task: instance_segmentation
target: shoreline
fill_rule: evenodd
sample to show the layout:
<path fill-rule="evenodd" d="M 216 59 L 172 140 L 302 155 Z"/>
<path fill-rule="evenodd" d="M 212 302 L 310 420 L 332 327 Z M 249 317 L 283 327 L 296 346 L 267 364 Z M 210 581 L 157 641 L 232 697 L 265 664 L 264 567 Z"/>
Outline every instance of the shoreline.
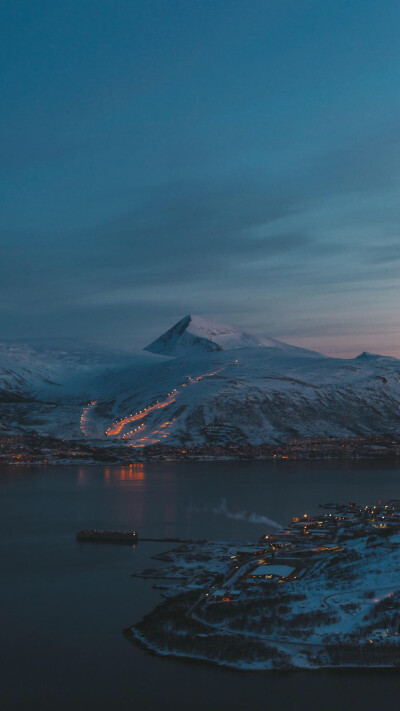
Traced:
<path fill-rule="evenodd" d="M 134 449 L 128 444 L 123 444 L 117 439 L 106 445 L 103 440 L 62 439 L 32 432 L 23 434 L 0 434 L 0 464 L 11 465 L 49 464 L 58 466 L 76 464 L 80 466 L 101 464 L 105 466 L 116 465 L 127 466 L 142 465 L 146 462 L 154 462 L 197 461 L 201 462 L 230 461 L 267 461 L 272 462 L 287 461 L 397 461 L 400 457 L 400 439 L 397 435 L 389 433 L 363 436 L 331 437 L 320 436 L 306 437 L 293 437 L 285 441 L 269 443 L 243 443 L 239 444 L 229 441 L 216 443 L 207 441 L 200 444 L 192 443 L 149 445 L 140 449 Z"/>
<path fill-rule="evenodd" d="M 0 466 L 30 467 L 31 466 L 56 466 L 60 467 L 73 465 L 80 466 L 103 466 L 124 467 L 137 464 L 155 463 L 196 462 L 271 462 L 275 463 L 280 462 L 318 462 L 322 461 L 343 462 L 358 462 L 375 461 L 400 462 L 400 454 L 384 454 L 386 455 L 366 456 L 358 455 L 342 457 L 338 456 L 332 456 L 292 457 L 288 456 L 282 457 L 259 457 L 255 458 L 249 457 L 228 457 L 224 456 L 218 457 L 202 457 L 168 458 L 149 457 L 137 459 L 130 459 L 129 461 L 101 460 L 91 460 L 71 458 L 70 460 L 65 460 L 51 459 L 45 462 L 41 460 L 37 461 L 16 461 L 12 459 L 0 459 Z"/>
<path fill-rule="evenodd" d="M 353 664 L 341 665 L 297 666 L 293 665 L 281 666 L 255 666 L 254 662 L 243 663 L 239 663 L 224 661 L 192 653 L 185 653 L 177 651 L 166 651 L 152 643 L 139 632 L 136 629 L 134 624 L 130 627 L 123 629 L 122 633 L 124 637 L 148 654 L 165 658 L 185 660 L 189 663 L 202 663 L 219 667 L 225 669 L 244 672 L 261 673 L 286 673 L 331 671 L 335 672 L 340 671 L 381 671 L 394 672 L 398 673 L 399 667 L 392 665 L 359 665 Z"/>

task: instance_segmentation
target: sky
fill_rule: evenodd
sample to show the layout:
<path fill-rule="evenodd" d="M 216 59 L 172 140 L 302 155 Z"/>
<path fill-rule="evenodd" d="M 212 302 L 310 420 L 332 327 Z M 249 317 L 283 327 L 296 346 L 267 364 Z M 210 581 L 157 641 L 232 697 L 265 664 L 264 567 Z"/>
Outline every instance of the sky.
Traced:
<path fill-rule="evenodd" d="M 188 313 L 196 313 L 329 354 L 350 357 L 366 350 L 400 357 L 400 41 L 400 0 L 188 0 L 14 0 L 0 9 L 1 112 L 0 211 L 0 340 L 67 336 L 114 347 L 135 348 L 144 346 Z"/>

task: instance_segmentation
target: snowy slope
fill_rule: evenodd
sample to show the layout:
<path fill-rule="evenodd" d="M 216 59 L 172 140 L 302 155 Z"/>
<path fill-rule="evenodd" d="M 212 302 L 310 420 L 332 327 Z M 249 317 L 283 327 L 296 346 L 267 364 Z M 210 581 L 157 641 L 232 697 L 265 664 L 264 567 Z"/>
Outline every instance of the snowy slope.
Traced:
<path fill-rule="evenodd" d="M 106 350 L 90 344 L 78 344 L 68 341 L 62 342 L 58 341 L 41 343 L 0 343 L 0 403 L 27 402 L 57 403 L 62 404 L 75 402 L 79 404 L 92 397 L 104 397 L 128 386 L 138 374 L 143 366 L 153 362 L 164 362 L 169 359 L 142 351 L 132 352 Z"/>
<path fill-rule="evenodd" d="M 371 434 L 400 433 L 400 360 L 367 353 L 352 359 L 335 359 L 266 338 L 262 346 L 246 343 L 252 337 L 237 330 L 194 317 L 187 317 L 154 343 L 164 355 L 143 351 L 139 353 L 113 352 L 86 347 L 44 348 L 5 344 L 0 349 L 0 431 L 15 432 L 31 429 L 67 438 L 84 437 L 106 441 L 122 440 L 137 448 L 157 442 L 175 444 L 225 442 L 275 443 L 293 437 L 362 435 Z M 175 350 L 181 355 L 174 357 L 165 355 Z"/>
<path fill-rule="evenodd" d="M 309 358 L 282 354 L 274 349 L 249 348 L 238 351 L 222 351 L 174 359 L 162 367 L 154 367 L 141 375 L 134 385 L 109 400 L 97 414 L 103 418 L 103 428 L 121 418 L 129 418 L 157 401 L 166 405 L 159 409 L 151 409 L 141 418 L 126 423 L 117 436 L 126 436 L 127 440 L 136 446 L 164 441 L 172 444 L 205 443 L 212 441 L 277 442 L 293 437 L 359 435 L 400 431 L 400 361 L 391 358 L 357 359 Z M 173 401 L 168 401 L 168 394 L 175 390 Z M 139 424 L 143 429 L 134 431 Z"/>

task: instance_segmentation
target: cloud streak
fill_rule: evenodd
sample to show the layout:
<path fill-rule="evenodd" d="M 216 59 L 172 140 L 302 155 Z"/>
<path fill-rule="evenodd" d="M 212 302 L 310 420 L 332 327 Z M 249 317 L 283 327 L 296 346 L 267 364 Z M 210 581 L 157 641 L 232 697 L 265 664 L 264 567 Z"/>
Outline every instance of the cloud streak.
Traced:
<path fill-rule="evenodd" d="M 0 258 L 0 330 L 5 336 L 64 335 L 139 347 L 157 336 L 188 311 L 199 312 L 276 337 L 308 338 L 312 347 L 321 350 L 330 333 L 341 334 L 348 344 L 330 339 L 330 354 L 355 351 L 363 337 L 366 351 L 380 327 L 393 334 L 398 327 L 394 306 L 398 301 L 400 149 L 400 100 L 395 91 L 400 55 L 396 32 L 400 14 L 394 3 L 384 9 L 366 0 L 360 25 L 357 4 L 312 3 L 312 12 L 299 2 L 271 3 L 255 2 L 245 16 L 237 4 L 191 3 L 182 14 L 173 3 L 120 3 L 118 14 L 106 3 L 95 9 L 72 0 L 67 7 L 44 0 L 37 15 L 7 7 L 0 51 L 3 58 L 2 167 Z M 400 339 L 391 338 L 390 345 L 400 355 Z M 382 335 L 382 351 L 390 344 Z"/>

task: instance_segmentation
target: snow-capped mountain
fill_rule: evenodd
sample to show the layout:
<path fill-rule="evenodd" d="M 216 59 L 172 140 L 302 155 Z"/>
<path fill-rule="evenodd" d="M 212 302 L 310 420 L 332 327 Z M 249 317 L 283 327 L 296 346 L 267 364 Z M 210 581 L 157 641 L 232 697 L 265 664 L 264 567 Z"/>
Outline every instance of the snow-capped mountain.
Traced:
<path fill-rule="evenodd" d="M 197 315 L 187 315 L 157 339 L 147 346 L 144 350 L 163 355 L 174 356 L 186 355 L 190 352 L 194 353 L 254 347 L 261 347 L 276 348 L 287 353 L 299 353 L 311 355 L 321 355 L 305 349 L 295 347 L 280 341 L 240 330 L 229 325 L 207 319 Z"/>
<path fill-rule="evenodd" d="M 85 348 L 62 349 L 7 345 L 0 348 L 0 426 L 3 432 L 21 432 L 31 429 L 65 438 L 85 438 L 107 442 L 124 442 L 138 449 L 150 444 L 167 443 L 174 445 L 227 441 L 259 443 L 275 443 L 293 437 L 362 435 L 400 432 L 400 360 L 365 352 L 353 359 L 332 358 L 271 339 L 252 335 L 231 327 L 193 316 L 187 316 L 140 353 L 121 353 Z"/>

